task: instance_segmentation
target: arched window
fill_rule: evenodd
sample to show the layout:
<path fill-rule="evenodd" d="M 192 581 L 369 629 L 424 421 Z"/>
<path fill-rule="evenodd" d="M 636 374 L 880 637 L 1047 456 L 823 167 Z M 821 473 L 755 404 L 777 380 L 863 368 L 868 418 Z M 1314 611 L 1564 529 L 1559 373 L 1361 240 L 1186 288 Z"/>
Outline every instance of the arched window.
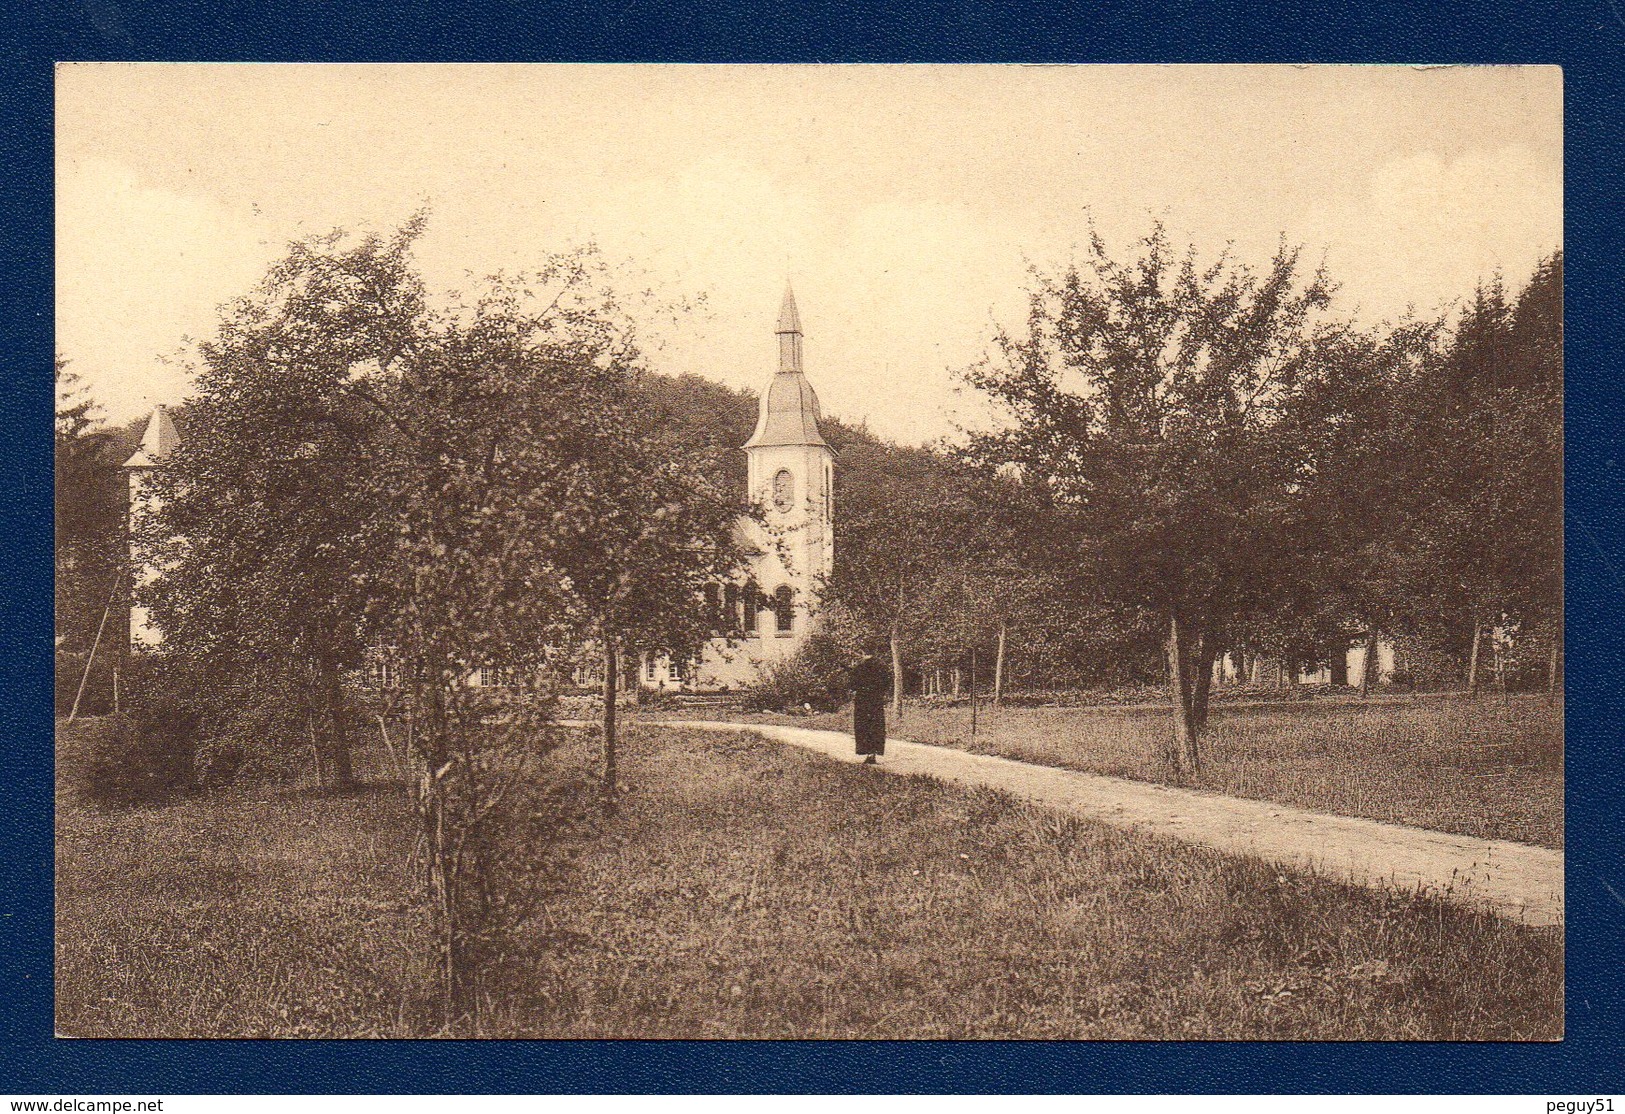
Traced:
<path fill-rule="evenodd" d="M 794 616 L 792 589 L 787 585 L 781 585 L 774 593 L 772 606 L 775 613 L 776 623 L 776 631 L 781 634 L 792 632 Z"/>
<path fill-rule="evenodd" d="M 758 613 L 761 607 L 761 593 L 759 588 L 753 580 L 745 584 L 743 606 L 743 629 L 746 634 L 755 634 L 758 629 Z"/>

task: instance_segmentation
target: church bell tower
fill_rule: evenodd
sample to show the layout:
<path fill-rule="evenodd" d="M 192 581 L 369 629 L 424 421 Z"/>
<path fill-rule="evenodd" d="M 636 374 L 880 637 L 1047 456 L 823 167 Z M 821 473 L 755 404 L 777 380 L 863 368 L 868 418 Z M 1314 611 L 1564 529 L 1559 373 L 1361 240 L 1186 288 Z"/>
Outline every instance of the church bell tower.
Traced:
<path fill-rule="evenodd" d="M 803 333 L 793 292 L 787 286 L 777 325 L 778 367 L 761 399 L 758 423 L 746 446 L 750 497 L 763 512 L 768 552 L 759 564 L 758 577 L 763 594 L 771 601 L 780 588 L 788 586 L 794 605 L 793 629 L 786 633 L 798 642 L 810 628 L 810 618 L 818 589 L 834 568 L 834 536 L 833 451 L 819 432 L 820 404 L 803 368 Z"/>

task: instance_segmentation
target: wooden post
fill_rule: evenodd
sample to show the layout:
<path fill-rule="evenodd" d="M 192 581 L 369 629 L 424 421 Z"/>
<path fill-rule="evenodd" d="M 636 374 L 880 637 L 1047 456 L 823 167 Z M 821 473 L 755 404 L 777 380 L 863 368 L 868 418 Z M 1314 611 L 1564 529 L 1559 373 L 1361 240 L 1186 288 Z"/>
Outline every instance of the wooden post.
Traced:
<path fill-rule="evenodd" d="M 900 721 L 903 714 L 903 693 L 904 679 L 901 658 L 900 639 L 897 625 L 893 624 L 890 634 L 890 643 L 893 683 L 893 713 L 895 718 Z"/>
<path fill-rule="evenodd" d="M 1479 690 L 1478 670 L 1482 624 L 1475 610 L 1473 618 L 1473 631 L 1467 682 L 1469 695 L 1476 698 Z"/>
<path fill-rule="evenodd" d="M 994 681 L 994 706 L 1002 706 L 1003 683 L 1005 662 L 1007 629 L 1005 623 L 1001 622 L 998 633 Z"/>
<path fill-rule="evenodd" d="M 1508 697 L 1506 679 L 1506 664 L 1500 638 L 1492 639 L 1493 666 L 1503 705 L 1504 707 L 1508 702 Z"/>
<path fill-rule="evenodd" d="M 971 650 L 970 681 L 971 721 L 971 736 L 975 737 L 977 730 L 977 714 L 978 710 L 976 690 L 977 676 L 977 649 L 973 642 Z"/>
<path fill-rule="evenodd" d="M 617 650 L 614 640 L 606 634 L 604 641 L 603 723 L 602 728 L 603 749 L 602 762 L 601 799 L 603 811 L 607 814 L 613 814 L 616 806 L 616 716 L 617 686 L 619 667 Z"/>

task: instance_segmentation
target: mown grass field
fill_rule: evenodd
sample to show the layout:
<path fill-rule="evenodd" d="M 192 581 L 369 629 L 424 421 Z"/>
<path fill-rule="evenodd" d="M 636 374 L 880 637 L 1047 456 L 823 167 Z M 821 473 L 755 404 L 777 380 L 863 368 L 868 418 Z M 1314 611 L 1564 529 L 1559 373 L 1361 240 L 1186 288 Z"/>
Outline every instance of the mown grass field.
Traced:
<path fill-rule="evenodd" d="M 401 788 L 372 786 L 345 797 L 318 797 L 302 791 L 266 787 L 188 798 L 167 805 L 105 811 L 78 800 L 61 785 L 61 769 L 104 723 L 92 720 L 65 733 L 59 724 L 56 835 L 56 1014 L 58 1033 L 73 1036 L 410 1036 L 423 1031 L 433 1010 L 427 986 L 427 919 L 405 884 L 411 833 Z"/>
<path fill-rule="evenodd" d="M 1396 702 L 1311 701 L 1267 707 L 1215 707 L 1204 743 L 1204 767 L 1198 775 L 1175 782 L 1193 788 L 1468 835 L 1520 841 L 1555 848 L 1563 847 L 1563 709 L 1540 696 L 1519 696 L 1504 704 L 1497 698 L 1422 697 Z M 931 707 L 910 701 L 901 722 L 888 718 L 888 734 L 1036 763 L 1154 782 L 1171 781 L 1158 759 L 1170 714 L 1162 709 L 980 707 L 973 738 L 969 706 Z M 763 716 L 771 721 L 848 730 L 851 716 L 847 713 L 808 717 Z"/>
<path fill-rule="evenodd" d="M 1359 891 L 1073 820 L 996 795 L 839 764 L 758 740 L 644 728 L 626 740 L 624 807 L 613 821 L 594 816 L 591 737 L 580 735 L 554 756 L 516 843 L 526 851 L 502 883 L 504 955 L 487 977 L 480 1020 L 443 1032 L 433 1017 L 426 922 L 405 868 L 411 829 L 403 791 L 387 785 L 342 798 L 251 788 L 120 812 L 101 812 L 62 796 L 58 804 L 58 1030 L 76 1036 L 416 1036 L 699 1038 L 1032 1038 L 1557 1039 L 1562 1033 L 1562 936 L 1413 898 Z"/>

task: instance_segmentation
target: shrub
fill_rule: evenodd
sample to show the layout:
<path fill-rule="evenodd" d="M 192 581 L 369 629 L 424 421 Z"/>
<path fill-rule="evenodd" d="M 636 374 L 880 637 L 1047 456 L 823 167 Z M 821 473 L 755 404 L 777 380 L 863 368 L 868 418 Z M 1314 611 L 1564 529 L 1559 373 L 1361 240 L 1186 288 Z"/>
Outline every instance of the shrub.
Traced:
<path fill-rule="evenodd" d="M 218 693 L 211 690 L 206 706 L 199 702 L 201 737 L 198 746 L 198 782 L 211 788 L 229 784 L 241 777 L 290 782 L 305 775 L 310 764 L 308 734 L 293 689 L 260 675 L 241 677 Z"/>
<path fill-rule="evenodd" d="M 125 710 L 112 718 L 107 728 L 90 736 L 66 773 L 86 798 L 106 806 L 126 806 L 160 800 L 194 785 L 199 716 L 191 703 L 191 686 L 178 664 L 153 655 L 133 661 Z"/>
<path fill-rule="evenodd" d="M 836 691 L 833 677 L 822 675 L 802 651 L 792 657 L 765 667 L 756 683 L 748 687 L 743 695 L 743 707 L 749 711 L 802 712 L 810 705 L 814 711 L 830 711 L 841 706 L 845 694 Z"/>
<path fill-rule="evenodd" d="M 848 684 L 849 670 L 863 653 L 863 631 L 842 612 L 831 606 L 820 618 L 817 626 L 793 656 L 765 667 L 759 680 L 742 694 L 746 710 L 800 712 L 810 705 L 814 711 L 833 711 L 846 703 L 849 693 Z"/>

